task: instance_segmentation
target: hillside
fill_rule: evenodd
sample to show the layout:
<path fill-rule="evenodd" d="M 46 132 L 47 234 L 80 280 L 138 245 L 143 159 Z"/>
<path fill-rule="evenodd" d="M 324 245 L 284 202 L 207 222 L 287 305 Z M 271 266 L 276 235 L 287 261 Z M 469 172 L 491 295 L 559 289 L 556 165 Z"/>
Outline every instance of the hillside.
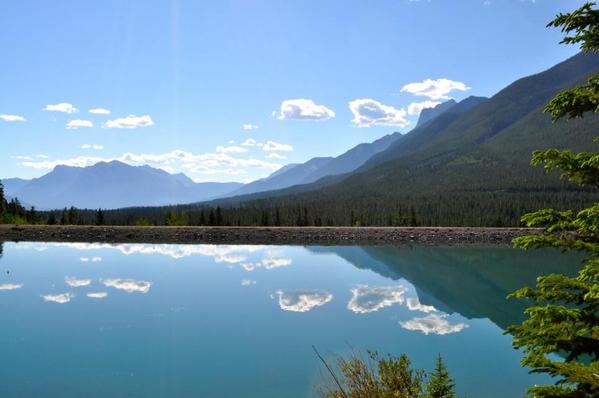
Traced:
<path fill-rule="evenodd" d="M 599 55 L 579 54 L 541 73 L 523 78 L 511 84 L 488 100 L 472 98 L 463 102 L 467 112 L 456 114 L 457 105 L 407 135 L 373 157 L 353 173 L 337 180 L 332 185 L 305 185 L 280 191 L 263 193 L 260 199 L 250 197 L 239 198 L 226 204 L 244 203 L 246 207 L 269 208 L 280 207 L 291 213 L 297 212 L 297 207 L 306 208 L 310 223 L 314 213 L 327 214 L 323 221 L 368 224 L 403 224 L 416 212 L 419 224 L 447 224 L 458 221 L 464 225 L 484 225 L 507 222 L 517 225 L 520 213 L 543 206 L 557 206 L 580 207 L 594 198 L 590 194 L 563 182 L 555 175 L 546 177 L 540 168 L 531 168 L 529 164 L 532 150 L 549 147 L 568 148 L 575 151 L 588 150 L 598 145 L 592 142 L 599 120 L 596 116 L 591 115 L 579 120 L 565 120 L 553 125 L 550 117 L 542 112 L 543 106 L 553 95 L 585 80 L 590 74 L 599 70 Z"/>
<path fill-rule="evenodd" d="M 393 143 L 400 140 L 403 136 L 399 133 L 395 133 L 385 136 L 371 143 L 363 143 L 356 146 L 336 157 L 319 157 L 313 158 L 304 163 L 289 165 L 278 171 L 263 179 L 251 182 L 225 196 L 231 197 L 281 189 L 297 185 L 312 183 L 324 177 L 344 174 L 353 171 L 361 166 L 374 155 L 386 149 Z"/>

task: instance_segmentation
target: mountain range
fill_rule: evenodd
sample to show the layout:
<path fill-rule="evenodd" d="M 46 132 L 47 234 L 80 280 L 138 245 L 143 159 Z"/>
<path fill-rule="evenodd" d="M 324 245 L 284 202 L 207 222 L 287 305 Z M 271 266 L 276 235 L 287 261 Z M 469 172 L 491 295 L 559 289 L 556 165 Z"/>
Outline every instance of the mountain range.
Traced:
<path fill-rule="evenodd" d="M 80 208 L 99 208 L 110 209 L 137 206 L 161 206 L 180 203 L 189 203 L 213 199 L 240 188 L 241 183 L 196 183 L 183 174 L 170 174 L 165 171 L 147 166 L 133 166 L 117 161 L 101 162 L 88 167 L 57 166 L 49 173 L 39 178 L 28 180 L 15 178 L 2 180 L 7 196 L 14 197 L 27 204 L 42 209 L 53 209 L 74 206 Z"/>
<path fill-rule="evenodd" d="M 349 211 L 388 214 L 397 210 L 398 203 L 408 204 L 427 214 L 431 223 L 438 217 L 452 218 L 452 214 L 477 207 L 464 222 L 473 225 L 488 223 L 488 213 L 514 213 L 534 205 L 554 204 L 558 201 L 575 207 L 588 200 L 588 194 L 572 187 L 555 176 L 548 177 L 539 169 L 529 167 L 531 152 L 536 149 L 551 147 L 566 148 L 577 151 L 590 149 L 599 119 L 596 115 L 552 123 L 550 117 L 542 112 L 544 106 L 552 96 L 586 80 L 589 75 L 599 70 L 599 55 L 581 53 L 543 72 L 517 80 L 490 98 L 469 97 L 459 102 L 452 100 L 422 111 L 416 127 L 406 134 L 392 133 L 370 143 L 363 143 L 336 157 L 317 157 L 300 164 L 289 164 L 263 179 L 246 184 L 234 183 L 196 183 L 183 174 L 172 174 L 146 166 L 131 166 L 115 161 L 82 168 L 59 166 L 46 175 L 33 180 L 3 179 L 7 195 L 44 209 L 74 206 L 82 208 L 115 208 L 135 206 L 159 206 L 210 201 L 209 205 L 236 206 L 242 203 L 258 208 L 306 207 L 325 212 L 334 220 L 347 219 Z"/>
<path fill-rule="evenodd" d="M 517 80 L 490 98 L 470 97 L 456 104 L 450 104 L 401 138 L 372 156 L 362 165 L 351 172 L 334 178 L 326 177 L 313 183 L 294 186 L 280 190 L 220 200 L 220 204 L 273 208 L 301 206 L 325 213 L 333 220 L 348 220 L 350 207 L 354 212 L 369 213 L 367 224 L 387 221 L 371 217 L 374 213 L 386 217 L 397 210 L 400 203 L 419 208 L 427 218 L 427 223 L 436 224 L 437 219 L 460 219 L 468 211 L 471 218 L 463 221 L 467 225 L 489 224 L 490 218 L 504 213 L 516 220 L 518 212 L 531 208 L 559 204 L 577 208 L 590 201 L 591 195 L 560 180 L 556 174 L 547 177 L 541 169 L 530 167 L 531 154 L 535 149 L 550 148 L 566 148 L 575 151 L 588 150 L 597 144 L 593 143 L 599 118 L 595 115 L 552 123 L 550 116 L 543 112 L 543 107 L 555 94 L 586 81 L 591 74 L 599 71 L 599 55 L 581 53 L 543 72 Z"/>

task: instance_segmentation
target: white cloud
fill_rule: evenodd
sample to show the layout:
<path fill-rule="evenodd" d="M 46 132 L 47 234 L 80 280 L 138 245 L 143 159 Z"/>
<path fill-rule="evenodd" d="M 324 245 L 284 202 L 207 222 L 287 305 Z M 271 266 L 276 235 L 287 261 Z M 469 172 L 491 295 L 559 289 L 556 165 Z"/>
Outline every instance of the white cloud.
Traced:
<path fill-rule="evenodd" d="M 307 99 L 290 99 L 282 102 L 280 106 L 280 110 L 277 116 L 279 120 L 297 119 L 304 120 L 327 120 L 335 117 L 335 112 L 323 105 L 316 104 L 313 100 Z"/>
<path fill-rule="evenodd" d="M 105 128 L 118 128 L 133 129 L 143 127 L 148 127 L 154 125 L 152 118 L 148 115 L 138 116 L 133 115 L 129 115 L 129 116 L 112 120 L 109 120 L 103 124 Z"/>
<path fill-rule="evenodd" d="M 11 122 L 26 121 L 26 119 L 22 116 L 18 115 L 6 114 L 0 114 L 0 120 Z"/>
<path fill-rule="evenodd" d="M 434 314 L 430 314 L 420 318 L 414 318 L 404 322 L 400 322 L 400 325 L 405 329 L 415 331 L 419 331 L 427 335 L 432 333 L 434 334 L 442 335 L 459 332 L 469 326 L 463 323 L 451 324 L 447 319 L 447 314 L 440 315 Z"/>
<path fill-rule="evenodd" d="M 237 175 L 245 173 L 250 168 L 266 169 L 272 172 L 280 168 L 281 164 L 253 158 L 239 158 L 226 153 L 211 153 L 195 154 L 181 150 L 172 150 L 174 151 L 158 154 L 136 154 L 128 152 L 116 157 L 80 156 L 74 158 L 54 160 L 34 161 L 30 158 L 18 158 L 23 161 L 18 165 L 35 169 L 52 169 L 59 165 L 63 165 L 75 167 L 86 167 L 101 162 L 109 162 L 115 160 L 135 166 L 148 164 L 154 167 L 176 169 L 190 173 L 195 173 L 203 175 L 223 174 L 230 175 Z"/>
<path fill-rule="evenodd" d="M 241 281 L 241 285 L 244 286 L 248 286 L 255 285 L 257 281 L 248 279 L 244 279 Z"/>
<path fill-rule="evenodd" d="M 252 138 L 248 138 L 240 145 L 249 147 L 253 146 L 256 146 L 257 142 L 256 140 Z"/>
<path fill-rule="evenodd" d="M 361 314 L 374 312 L 397 303 L 402 303 L 404 298 L 405 289 L 402 285 L 396 286 L 391 286 L 373 287 L 362 285 L 351 290 L 352 296 L 346 307 L 353 312 Z"/>
<path fill-rule="evenodd" d="M 267 154 L 266 158 L 270 159 L 274 159 L 283 160 L 287 158 L 286 156 L 274 152 Z"/>
<path fill-rule="evenodd" d="M 102 299 L 106 297 L 107 297 L 108 293 L 106 292 L 89 292 L 91 293 L 87 293 L 87 297 L 97 299 Z"/>
<path fill-rule="evenodd" d="M 408 114 L 413 116 L 417 116 L 421 113 L 423 109 L 433 108 L 442 103 L 440 101 L 436 101 L 426 100 L 427 101 L 419 102 L 414 102 L 409 104 L 408 107 Z"/>
<path fill-rule="evenodd" d="M 88 113 L 99 115 L 108 115 L 112 112 L 110 110 L 103 108 L 92 108 L 94 109 L 89 109 Z"/>
<path fill-rule="evenodd" d="M 248 149 L 240 146 L 230 145 L 232 146 L 217 146 L 216 148 L 216 152 L 219 153 L 243 153 L 248 152 Z"/>
<path fill-rule="evenodd" d="M 293 146 L 292 146 L 288 144 L 284 144 L 268 140 L 262 147 L 263 150 L 267 152 L 291 151 L 293 151 Z"/>
<path fill-rule="evenodd" d="M 56 112 L 69 113 L 67 114 L 77 113 L 78 109 L 73 106 L 73 105 L 69 103 L 63 102 L 64 103 L 53 104 L 49 104 L 45 106 L 44 111 Z"/>
<path fill-rule="evenodd" d="M 92 122 L 88 120 L 78 119 L 73 119 L 75 120 L 71 120 L 66 124 L 66 128 L 68 129 L 89 128 L 93 127 L 93 123 Z"/>
<path fill-rule="evenodd" d="M 103 145 L 95 144 L 84 144 L 80 146 L 82 147 L 80 148 L 85 149 L 89 149 L 100 150 L 104 149 Z"/>
<path fill-rule="evenodd" d="M 415 82 L 404 85 L 400 91 L 403 92 L 407 92 L 414 95 L 427 97 L 432 100 L 447 100 L 452 98 L 447 95 L 453 91 L 466 91 L 470 89 L 467 85 L 461 82 L 451 80 L 444 78 L 434 80 L 428 79 L 421 82 Z"/>
<path fill-rule="evenodd" d="M 39 159 L 47 159 L 48 157 L 47 155 L 43 154 L 37 154 L 35 157 Z"/>
<path fill-rule="evenodd" d="M 83 287 L 87 286 L 91 284 L 91 280 L 89 279 L 79 279 L 72 277 L 65 277 L 65 283 L 71 287 L 75 288 L 79 287 Z"/>
<path fill-rule="evenodd" d="M 351 122 L 358 127 L 369 127 L 377 125 L 406 127 L 409 123 L 406 119 L 406 111 L 403 109 L 397 109 L 391 106 L 385 105 L 373 99 L 365 99 L 357 99 L 349 102 L 349 107 L 354 117 Z"/>
<path fill-rule="evenodd" d="M 0 284 L 0 291 L 9 291 L 19 289 L 23 287 L 25 285 L 21 284 Z"/>
<path fill-rule="evenodd" d="M 411 297 L 407 299 L 406 304 L 409 310 L 423 312 L 428 313 L 432 312 L 436 312 L 437 310 L 434 306 L 430 306 L 426 305 L 420 303 L 418 298 L 412 297 Z"/>
<path fill-rule="evenodd" d="M 242 128 L 244 131 L 249 131 L 258 129 L 259 127 L 258 125 L 250 124 L 244 124 L 243 123 Z"/>
<path fill-rule="evenodd" d="M 117 278 L 115 279 L 107 279 L 102 281 L 105 286 L 110 287 L 130 293 L 136 292 L 146 294 L 144 293 L 148 293 L 153 283 L 146 281 L 139 281 L 132 279 L 123 279 Z"/>
<path fill-rule="evenodd" d="M 75 298 L 74 294 L 70 293 L 61 293 L 63 294 L 50 295 L 52 294 L 44 295 L 42 297 L 45 303 L 46 302 L 52 302 L 60 304 L 64 304 L 70 302 L 72 298 Z"/>
<path fill-rule="evenodd" d="M 329 302 L 333 299 L 333 295 L 326 292 L 302 291 L 284 291 L 280 290 L 275 293 L 278 295 L 278 300 L 280 308 L 286 311 L 297 312 L 307 312 L 319 306 L 321 306 Z"/>

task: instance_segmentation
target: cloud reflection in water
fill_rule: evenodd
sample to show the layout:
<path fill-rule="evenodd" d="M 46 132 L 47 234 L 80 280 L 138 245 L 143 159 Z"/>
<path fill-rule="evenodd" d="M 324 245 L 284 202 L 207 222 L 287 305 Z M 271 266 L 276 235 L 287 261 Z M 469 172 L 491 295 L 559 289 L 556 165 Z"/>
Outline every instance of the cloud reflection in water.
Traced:
<path fill-rule="evenodd" d="M 403 303 L 404 299 L 405 288 L 401 285 L 393 286 L 373 286 L 361 285 L 356 288 L 351 289 L 352 297 L 348 303 L 347 308 L 355 313 L 362 314 L 374 312 L 386 307 L 399 303 L 399 304 Z"/>
<path fill-rule="evenodd" d="M 279 307 L 285 311 L 298 312 L 307 312 L 319 306 L 322 306 L 333 299 L 333 295 L 327 292 L 309 291 L 286 291 L 280 290 L 276 292 L 278 296 Z"/>

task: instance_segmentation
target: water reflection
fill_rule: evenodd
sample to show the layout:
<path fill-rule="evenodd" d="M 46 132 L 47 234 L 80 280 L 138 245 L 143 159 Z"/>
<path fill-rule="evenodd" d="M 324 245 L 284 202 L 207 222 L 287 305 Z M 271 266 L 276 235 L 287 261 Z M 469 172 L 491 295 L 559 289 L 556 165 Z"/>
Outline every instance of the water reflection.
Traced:
<path fill-rule="evenodd" d="M 132 279 L 124 279 L 116 278 L 114 279 L 106 279 L 102 281 L 105 286 L 114 288 L 118 290 L 122 290 L 128 293 L 136 292 L 145 294 L 149 292 L 152 285 L 152 283 L 147 281 L 140 281 Z"/>
<path fill-rule="evenodd" d="M 352 297 L 347 306 L 348 309 L 359 314 L 363 314 L 377 311 L 383 308 L 394 304 L 403 303 L 404 299 L 405 288 L 401 285 L 395 286 L 382 286 L 374 287 L 364 285 L 351 289 Z"/>
<path fill-rule="evenodd" d="M 333 254 L 343 258 L 359 269 L 367 269 L 391 280 L 406 280 L 415 287 L 420 310 L 427 306 L 448 314 L 456 313 L 470 319 L 477 318 L 488 318 L 503 329 L 508 326 L 522 321 L 527 304 L 521 300 L 506 300 L 507 295 L 521 287 L 534 285 L 538 276 L 555 272 L 574 275 L 577 267 L 568 265 L 578 265 L 581 259 L 573 254 L 563 255 L 556 260 L 556 251 L 539 251 L 526 253 L 505 247 L 477 247 L 473 248 L 445 247 L 430 248 L 422 247 L 373 247 L 307 247 L 312 253 Z M 416 308 L 413 300 L 408 307 Z"/>
<path fill-rule="evenodd" d="M 25 285 L 21 284 L 5 283 L 7 284 L 0 284 L 0 291 L 5 291 L 16 290 L 21 288 Z"/>
<path fill-rule="evenodd" d="M 425 312 L 423 313 L 437 312 L 438 310 L 433 306 L 421 304 L 418 298 L 416 297 L 411 297 L 407 299 L 406 304 L 407 308 L 412 311 Z"/>
<path fill-rule="evenodd" d="M 333 299 L 333 295 L 327 292 L 309 291 L 284 291 L 280 290 L 275 293 L 278 295 L 278 300 L 280 308 L 285 311 L 298 312 L 307 312 L 312 310 L 317 307 L 322 306 L 328 303 Z"/>
<path fill-rule="evenodd" d="M 72 298 L 76 297 L 75 296 L 74 294 L 67 292 L 68 293 L 56 294 L 50 294 L 42 295 L 42 298 L 44 302 L 50 302 L 60 304 L 65 304 L 70 302 Z"/>
<path fill-rule="evenodd" d="M 0 338 L 6 342 L 0 367 L 0 397 L 38 396 L 40 391 L 58 391 L 64 385 L 73 386 L 61 398 L 117 396 L 195 396 L 226 397 L 230 396 L 308 398 L 319 364 L 312 354 L 311 345 L 342 355 L 349 347 L 395 353 L 406 352 L 420 368 L 427 366 L 441 352 L 459 381 L 460 395 L 493 397 L 520 396 L 532 378 L 519 364 L 520 354 L 512 349 L 509 336 L 503 336 L 500 328 L 518 321 L 526 304 L 505 298 L 508 293 L 522 286 L 533 284 L 538 275 L 554 272 L 571 272 L 576 259 L 550 251 L 527 253 L 507 248 L 288 247 L 213 245 L 143 245 L 7 243 L 0 266 L 0 310 L 4 317 Z M 234 377 L 239 383 L 222 383 Z"/>
<path fill-rule="evenodd" d="M 79 279 L 72 277 L 65 277 L 65 283 L 69 286 L 74 288 L 83 287 L 87 286 L 91 284 L 91 279 Z"/>
<path fill-rule="evenodd" d="M 446 314 L 430 314 L 424 317 L 418 317 L 405 321 L 400 321 L 400 324 L 404 329 L 423 332 L 425 335 L 432 334 L 442 335 L 459 332 L 468 327 L 465 323 L 457 323 L 453 324 L 447 319 L 448 315 Z"/>
<path fill-rule="evenodd" d="M 98 299 L 102 299 L 108 296 L 108 293 L 106 292 L 91 292 L 86 294 L 88 298 Z"/>

